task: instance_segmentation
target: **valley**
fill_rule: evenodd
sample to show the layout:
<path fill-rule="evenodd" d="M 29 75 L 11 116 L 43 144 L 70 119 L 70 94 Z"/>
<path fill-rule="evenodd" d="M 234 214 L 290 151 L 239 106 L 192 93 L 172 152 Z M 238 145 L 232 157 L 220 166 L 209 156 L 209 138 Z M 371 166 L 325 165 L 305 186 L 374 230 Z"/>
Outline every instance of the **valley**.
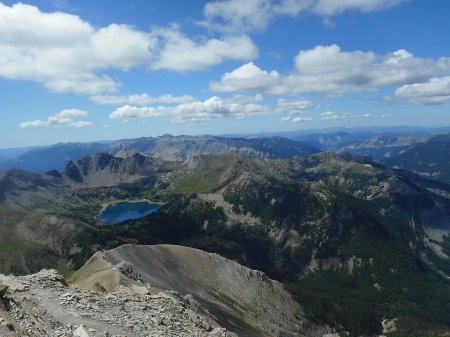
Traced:
<path fill-rule="evenodd" d="M 415 329 L 436 331 L 450 324 L 446 308 L 450 302 L 449 278 L 450 274 L 450 186 L 406 170 L 385 166 L 368 158 L 349 153 L 322 152 L 308 155 L 284 158 L 260 157 L 237 153 L 196 155 L 183 160 L 169 161 L 139 153 L 122 156 L 99 153 L 68 162 L 62 171 L 52 170 L 42 174 L 13 169 L 0 174 L 1 249 L 2 273 L 27 274 L 36 272 L 45 267 L 55 268 L 68 277 L 75 271 L 74 280 L 89 264 L 84 265 L 97 252 L 133 245 L 149 245 L 168 244 L 190 247 L 217 254 L 250 268 L 264 272 L 269 277 L 282 283 L 301 307 L 302 321 L 323 331 L 350 331 L 352 335 L 382 334 L 382 320 L 395 319 L 399 331 L 407 330 L 414 321 Z M 255 321 L 244 312 L 237 313 L 235 304 L 225 313 L 212 306 L 205 283 L 196 290 L 181 275 L 175 276 L 188 253 L 174 256 L 168 252 L 171 261 L 164 264 L 174 266 L 169 272 L 175 283 L 155 278 L 159 273 L 145 275 L 144 281 L 156 287 L 191 295 L 220 317 L 235 317 L 233 324 L 222 322 L 231 331 L 248 331 L 242 335 L 251 335 L 246 325 L 255 326 Z M 95 218 L 107 204 L 120 200 L 147 200 L 162 205 L 157 211 L 137 219 L 129 219 L 112 226 L 100 226 Z M 148 261 L 140 260 L 149 254 L 134 249 L 107 262 L 114 264 L 127 261 L 143 275 L 147 267 L 163 258 L 158 255 Z M 195 268 L 203 268 L 194 264 L 190 269 L 194 275 L 200 275 Z M 257 323 L 258 329 L 272 331 L 268 326 Z M 225 301 L 229 305 L 237 300 L 232 297 Z M 229 289 L 223 292 L 228 297 L 232 295 Z"/>

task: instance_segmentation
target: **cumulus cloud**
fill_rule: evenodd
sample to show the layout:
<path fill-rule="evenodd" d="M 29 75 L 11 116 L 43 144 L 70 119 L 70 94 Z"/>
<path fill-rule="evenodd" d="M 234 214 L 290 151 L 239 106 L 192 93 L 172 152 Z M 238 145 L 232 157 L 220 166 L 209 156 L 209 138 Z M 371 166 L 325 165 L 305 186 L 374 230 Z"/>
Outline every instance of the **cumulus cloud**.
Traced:
<path fill-rule="evenodd" d="M 323 120 L 340 120 L 350 118 L 372 118 L 372 113 L 355 114 L 348 112 L 341 113 L 337 113 L 333 111 L 327 111 L 320 113 L 320 119 Z"/>
<path fill-rule="evenodd" d="M 289 100 L 281 98 L 277 100 L 277 109 L 275 109 L 279 112 L 285 112 L 289 114 L 303 114 L 305 109 L 310 109 L 313 107 L 313 103 L 311 101 L 307 100 Z"/>
<path fill-rule="evenodd" d="M 310 117 L 291 116 L 286 116 L 286 117 L 281 118 L 281 121 L 286 122 L 298 123 L 301 122 L 308 122 L 312 120 L 312 118 Z"/>
<path fill-rule="evenodd" d="M 320 119 L 323 120 L 337 120 L 346 118 L 346 116 L 341 114 L 338 114 L 332 111 L 328 111 L 320 113 Z"/>
<path fill-rule="evenodd" d="M 276 71 L 267 72 L 261 69 L 252 62 L 250 62 L 230 72 L 224 74 L 219 82 L 212 82 L 210 86 L 212 90 L 219 91 L 226 91 L 230 92 L 237 91 L 260 91 L 272 93 L 277 85 L 283 81 L 283 77 Z"/>
<path fill-rule="evenodd" d="M 387 9 L 394 7 L 408 0 L 318 0 L 315 4 L 312 10 L 315 14 L 323 16 L 332 16 L 340 14 L 346 11 L 357 11 L 365 13 Z"/>
<path fill-rule="evenodd" d="M 450 76 L 445 76 L 447 77 L 432 78 L 427 82 L 405 85 L 395 90 L 394 98 L 400 100 L 404 100 L 416 104 L 433 105 L 437 105 L 444 104 L 450 102 Z"/>
<path fill-rule="evenodd" d="M 273 19 L 284 16 L 295 17 L 302 13 L 310 13 L 326 18 L 340 14 L 346 11 L 356 11 L 364 13 L 387 9 L 398 5 L 408 0 L 248 0 L 244 1 L 238 0 L 224 0 L 207 3 L 204 8 L 205 20 L 199 24 L 220 31 L 239 31 L 243 32 L 258 31 L 264 30 Z"/>
<path fill-rule="evenodd" d="M 156 103 L 167 103 L 165 104 L 180 103 L 191 102 L 195 100 L 192 96 L 188 95 L 176 96 L 170 94 L 162 95 L 156 97 L 143 93 L 144 94 L 124 95 L 99 95 L 91 96 L 90 99 L 93 102 L 100 105 L 122 105 L 124 104 L 140 106 L 153 104 Z"/>
<path fill-rule="evenodd" d="M 195 42 L 180 32 L 177 27 L 157 28 L 147 32 L 140 31 L 131 26 L 114 23 L 104 27 L 96 28 L 76 15 L 59 12 L 45 13 L 34 6 L 20 3 L 10 6 L 0 4 L 0 76 L 14 80 L 30 80 L 35 81 L 56 92 L 69 92 L 96 95 L 115 92 L 120 87 L 120 83 L 105 73 L 108 68 L 125 70 L 135 67 L 142 66 L 152 69 L 165 69 L 178 71 L 201 70 L 220 63 L 227 59 L 248 61 L 257 56 L 258 50 L 249 37 L 232 35 L 217 39 L 206 39 Z"/>
<path fill-rule="evenodd" d="M 141 94 L 127 95 L 99 95 L 91 96 L 90 100 L 95 103 L 101 105 L 121 105 L 138 106 L 153 105 L 159 103 L 170 105 L 173 104 L 187 103 L 197 101 L 194 97 L 187 95 L 176 96 L 174 95 L 168 94 L 157 96 L 151 96 L 145 93 Z M 236 95 L 226 98 L 225 101 L 229 103 L 237 103 L 239 104 L 259 102 L 264 100 L 264 96 L 260 94 L 256 94 L 254 95 Z"/>
<path fill-rule="evenodd" d="M 320 45 L 308 50 L 300 51 L 296 57 L 294 70 L 290 74 L 282 75 L 275 70 L 269 71 L 261 69 L 252 62 L 246 64 L 230 72 L 224 74 L 220 80 L 210 84 L 211 89 L 217 91 L 256 91 L 279 95 L 293 95 L 303 93 L 324 93 L 330 95 L 341 95 L 348 93 L 375 91 L 382 87 L 393 85 L 404 85 L 424 81 L 435 75 L 450 72 L 450 58 L 444 57 L 437 59 L 415 57 L 404 49 L 383 55 L 378 55 L 370 51 L 343 51 L 336 44 L 327 46 Z"/>
<path fill-rule="evenodd" d="M 256 94 L 252 96 L 242 95 L 236 95 L 232 96 L 227 99 L 228 102 L 237 103 L 246 103 L 259 102 L 264 100 L 264 96 L 260 94 Z"/>
<path fill-rule="evenodd" d="M 113 24 L 96 31 L 90 24 L 82 20 L 77 16 L 60 12 L 50 13 L 41 12 L 37 7 L 19 3 L 9 7 L 0 3 L 0 47 L 2 51 L 0 58 L 0 75 L 9 79 L 30 80 L 40 82 L 50 89 L 59 92 L 92 93 L 116 91 L 120 84 L 104 74 L 97 74 L 96 70 L 100 68 L 112 67 L 124 69 L 147 62 L 151 55 L 150 51 L 151 41 L 144 33 L 138 32 L 129 26 Z"/>
<path fill-rule="evenodd" d="M 19 124 L 20 128 L 33 128 L 56 127 L 60 127 L 64 126 L 68 127 L 81 128 L 86 127 L 92 125 L 92 123 L 87 121 L 76 121 L 73 120 L 82 117 L 87 117 L 88 113 L 86 111 L 75 109 L 66 109 L 59 112 L 52 116 L 50 116 L 45 120 L 40 120 L 26 121 Z"/>
<path fill-rule="evenodd" d="M 241 118 L 259 115 L 268 114 L 270 111 L 269 106 L 251 103 L 245 104 L 231 102 L 216 96 L 214 96 L 204 101 L 198 101 L 183 103 L 173 106 L 145 106 L 141 107 L 126 105 L 114 110 L 110 115 L 110 119 L 118 119 L 125 120 L 137 118 L 167 117 L 178 123 L 193 123 L 206 121 L 214 118 L 227 117 Z"/>
<path fill-rule="evenodd" d="M 278 99 L 275 105 L 261 104 L 255 104 L 264 100 L 264 98 L 260 93 L 253 96 L 237 95 L 226 98 L 222 98 L 214 96 L 204 101 L 196 100 L 173 105 L 145 106 L 129 105 L 129 104 L 119 107 L 110 114 L 110 119 L 119 119 L 123 121 L 135 118 L 143 118 L 166 117 L 178 123 L 190 123 L 201 122 L 216 118 L 228 117 L 237 118 L 242 118 L 259 115 L 280 114 L 288 114 L 289 116 L 281 120 L 286 121 L 298 122 L 303 121 L 310 121 L 308 117 L 298 118 L 294 115 L 303 114 L 303 110 L 310 109 L 313 107 L 313 102 L 304 99 L 296 100 Z"/>
<path fill-rule="evenodd" d="M 76 128 L 82 128 L 92 125 L 92 122 L 82 121 L 77 121 L 79 122 L 75 122 L 68 124 L 68 126 Z"/>
<path fill-rule="evenodd" d="M 258 57 L 258 49 L 248 36 L 227 36 L 222 39 L 214 39 L 194 41 L 181 32 L 176 28 L 162 28 L 154 30 L 151 35 L 154 39 L 158 41 L 158 48 L 159 53 L 155 61 L 151 63 L 151 68 L 157 70 L 163 69 L 168 70 L 173 70 L 182 72 L 192 70 L 202 70 L 221 63 L 226 59 L 237 60 L 250 60 Z"/>

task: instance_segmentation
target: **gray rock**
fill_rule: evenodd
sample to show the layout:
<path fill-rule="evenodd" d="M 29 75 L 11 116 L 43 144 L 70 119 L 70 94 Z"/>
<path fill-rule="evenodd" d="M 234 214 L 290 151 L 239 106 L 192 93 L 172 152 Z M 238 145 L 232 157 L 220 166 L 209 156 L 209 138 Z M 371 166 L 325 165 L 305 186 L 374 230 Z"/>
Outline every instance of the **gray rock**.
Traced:
<path fill-rule="evenodd" d="M 131 264 L 124 261 L 117 265 L 118 270 L 124 275 L 133 280 L 137 281 L 141 279 L 141 275 L 137 269 Z"/>
<path fill-rule="evenodd" d="M 95 337 L 126 337 L 159 336 L 182 337 L 186 336 L 209 337 L 212 319 L 201 312 L 196 312 L 190 309 L 188 314 L 184 300 L 178 293 L 159 290 L 157 294 L 151 295 L 146 292 L 136 292 L 136 287 L 139 283 L 143 289 L 147 289 L 148 285 L 137 281 L 128 285 L 121 285 L 115 290 L 107 294 L 97 291 L 82 289 L 75 286 L 66 286 L 61 282 L 62 276 L 53 270 L 43 270 L 36 274 L 24 276 L 8 276 L 0 275 L 0 279 L 7 279 L 9 284 L 20 285 L 20 291 L 12 291 L 8 294 L 7 305 L 0 307 L 0 336 L 16 336 Z M 227 332 L 228 334 L 216 335 L 222 337 L 238 337 L 234 334 Z M 131 271 L 131 275 L 136 275 L 131 268 L 126 268 L 127 272 Z"/>
<path fill-rule="evenodd" d="M 73 332 L 73 336 L 76 337 L 90 337 L 89 333 L 86 330 L 83 325 L 81 325 Z"/>
<path fill-rule="evenodd" d="M 5 285 L 1 285 L 0 283 L 0 298 L 3 298 L 7 291 L 9 287 Z"/>
<path fill-rule="evenodd" d="M 103 293 L 106 293 L 107 291 L 103 285 L 99 282 L 95 282 L 93 288 L 93 290 Z"/>

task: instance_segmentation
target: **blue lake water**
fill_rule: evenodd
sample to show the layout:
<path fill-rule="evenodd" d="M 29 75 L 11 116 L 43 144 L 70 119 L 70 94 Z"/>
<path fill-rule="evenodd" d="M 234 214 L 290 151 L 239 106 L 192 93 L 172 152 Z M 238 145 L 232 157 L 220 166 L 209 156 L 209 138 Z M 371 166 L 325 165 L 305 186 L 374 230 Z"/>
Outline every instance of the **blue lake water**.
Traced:
<path fill-rule="evenodd" d="M 104 222 L 109 225 L 114 225 L 126 220 L 133 219 L 137 219 L 152 213 L 159 209 L 161 205 L 152 203 L 145 201 L 134 202 L 122 201 L 109 205 L 100 213 L 96 217 L 96 219 Z"/>

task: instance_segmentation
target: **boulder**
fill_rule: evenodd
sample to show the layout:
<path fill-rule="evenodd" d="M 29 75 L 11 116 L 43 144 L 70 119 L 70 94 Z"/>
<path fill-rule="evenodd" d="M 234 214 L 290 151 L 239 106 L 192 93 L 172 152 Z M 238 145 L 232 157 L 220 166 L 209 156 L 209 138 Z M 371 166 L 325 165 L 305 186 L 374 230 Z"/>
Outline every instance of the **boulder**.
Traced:
<path fill-rule="evenodd" d="M 90 337 L 89 333 L 88 333 L 83 325 L 81 325 L 74 331 L 73 336 L 76 337 Z"/>
<path fill-rule="evenodd" d="M 1 285 L 0 283 L 0 298 L 3 298 L 6 293 L 8 289 L 8 286 L 4 285 Z"/>

